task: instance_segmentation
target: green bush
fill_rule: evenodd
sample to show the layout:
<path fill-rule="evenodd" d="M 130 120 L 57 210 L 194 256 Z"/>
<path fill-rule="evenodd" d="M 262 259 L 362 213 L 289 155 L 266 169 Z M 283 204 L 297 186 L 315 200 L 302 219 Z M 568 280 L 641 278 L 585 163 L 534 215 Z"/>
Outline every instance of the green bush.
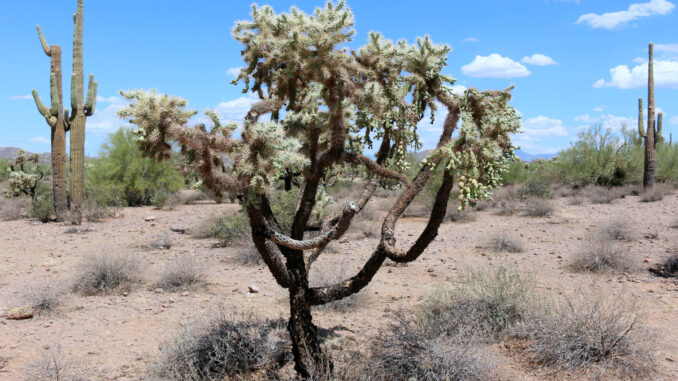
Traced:
<path fill-rule="evenodd" d="M 55 212 L 54 206 L 52 198 L 48 195 L 41 195 L 32 200 L 31 204 L 30 217 L 36 218 L 40 221 L 44 223 L 50 221 Z"/>
<path fill-rule="evenodd" d="M 0 182 L 7 180 L 9 175 L 8 171 L 9 165 L 9 160 L 8 160 L 4 158 L 0 158 Z"/>
<path fill-rule="evenodd" d="M 271 209 L 283 232 L 287 234 L 291 233 L 291 229 L 294 218 L 294 214 L 298 198 L 299 192 L 299 188 L 295 188 L 289 191 L 279 190 L 271 195 L 270 202 Z"/>
<path fill-rule="evenodd" d="M 510 164 L 508 170 L 503 174 L 502 185 L 513 185 L 523 183 L 527 181 L 530 175 L 529 169 L 529 164 L 520 160 L 515 160 Z"/>
<path fill-rule="evenodd" d="M 232 244 L 242 244 L 249 239 L 251 231 L 248 216 L 241 212 L 236 213 L 221 217 L 217 219 L 215 224 L 211 227 L 211 235 L 219 239 L 221 246 L 228 246 Z"/>
<path fill-rule="evenodd" d="M 176 158 L 164 161 L 159 161 L 143 157 L 141 152 L 138 148 L 130 129 L 122 128 L 109 135 L 108 140 L 102 147 L 99 158 L 88 163 L 86 177 L 86 189 L 87 197 L 100 198 L 103 204 L 111 203 L 115 204 L 121 201 L 130 206 L 143 205 L 149 205 L 157 192 L 173 192 L 183 188 L 184 180 L 174 168 L 177 163 Z"/>

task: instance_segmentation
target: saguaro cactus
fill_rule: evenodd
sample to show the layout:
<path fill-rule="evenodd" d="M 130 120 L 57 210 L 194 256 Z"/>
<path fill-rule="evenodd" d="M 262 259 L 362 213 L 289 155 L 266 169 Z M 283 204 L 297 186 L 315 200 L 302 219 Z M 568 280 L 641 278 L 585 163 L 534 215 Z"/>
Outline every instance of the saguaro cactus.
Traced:
<path fill-rule="evenodd" d="M 646 190 L 652 188 L 655 180 L 656 158 L 656 145 L 660 138 L 662 126 L 662 113 L 659 114 L 657 129 L 655 131 L 655 111 L 654 88 L 653 63 L 653 43 L 649 43 L 649 50 L 648 77 L 648 106 L 647 127 L 645 131 L 643 125 L 642 98 L 639 99 L 639 112 L 638 127 L 640 136 L 645 140 L 644 170 L 643 183 L 643 188 Z"/>
<path fill-rule="evenodd" d="M 84 90 L 83 59 L 83 0 L 78 0 L 77 10 L 74 16 L 73 57 L 73 71 L 71 79 L 71 108 L 72 112 L 71 119 L 70 142 L 70 164 L 71 172 L 70 185 L 71 207 L 71 222 L 78 224 L 81 222 L 82 208 L 84 193 L 84 148 L 86 117 L 93 115 L 96 103 L 97 85 L 91 73 L 89 78 L 87 96 L 83 104 Z"/>
<path fill-rule="evenodd" d="M 48 45 L 39 26 L 37 27 L 39 36 L 45 53 L 51 57 L 50 85 L 51 93 L 51 107 L 47 108 L 39 98 L 37 91 L 33 90 L 33 95 L 38 109 L 52 129 L 52 154 L 54 201 L 58 220 L 63 220 L 68 210 L 66 191 L 66 157 L 65 146 L 66 132 L 70 131 L 70 175 L 71 221 L 79 225 L 81 221 L 84 181 L 84 144 L 86 117 L 91 116 L 94 112 L 96 102 L 97 84 L 90 74 L 87 96 L 83 104 L 84 90 L 83 59 L 83 0 L 77 0 L 77 10 L 74 16 L 73 61 L 73 73 L 71 79 L 71 116 L 68 110 L 63 108 L 61 50 L 58 45 Z"/>
<path fill-rule="evenodd" d="M 57 221 L 61 221 L 65 219 L 68 210 L 66 186 L 66 133 L 68 129 L 66 121 L 64 117 L 62 87 L 61 54 L 61 49 L 59 45 L 48 45 L 39 25 L 37 27 L 38 34 L 43 48 L 46 55 L 50 57 L 51 66 L 50 73 L 50 85 L 51 107 L 47 108 L 40 99 L 36 89 L 32 92 L 37 108 L 46 120 L 51 129 L 51 150 L 53 193 L 54 204 L 56 213 Z"/>

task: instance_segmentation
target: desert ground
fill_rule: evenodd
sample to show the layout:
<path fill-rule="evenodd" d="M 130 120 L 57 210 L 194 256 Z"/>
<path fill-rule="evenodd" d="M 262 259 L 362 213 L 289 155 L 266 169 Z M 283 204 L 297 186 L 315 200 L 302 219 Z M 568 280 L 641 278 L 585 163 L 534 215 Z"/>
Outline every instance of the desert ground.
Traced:
<path fill-rule="evenodd" d="M 0 380 L 22 380 L 39 359 L 56 351 L 73 366 L 81 368 L 90 380 L 135 380 L 143 378 L 147 368 L 158 356 L 160 346 L 186 326 L 207 319 L 219 311 L 229 313 L 251 313 L 268 318 L 286 318 L 288 314 L 287 296 L 263 265 L 246 267 L 233 259 L 244 247 L 214 247 L 215 239 L 200 239 L 171 230 L 190 229 L 214 215 L 237 212 L 239 205 L 205 202 L 180 206 L 172 210 L 160 210 L 149 207 L 122 208 L 113 217 L 97 223 L 86 223 L 75 231 L 70 225 L 59 223 L 42 223 L 32 220 L 0 221 L 0 312 L 25 304 L 25 291 L 35 285 L 50 284 L 63 290 L 66 299 L 56 312 L 23 320 L 0 319 Z M 588 288 L 613 297 L 627 296 L 636 303 L 652 336 L 652 351 L 656 359 L 657 379 L 673 380 L 678 374 L 678 285 L 676 279 L 653 276 L 647 269 L 668 258 L 678 243 L 678 229 L 672 228 L 678 215 L 678 196 L 674 193 L 657 202 L 640 203 L 638 196 L 628 196 L 608 204 L 572 205 L 568 198 L 555 198 L 555 213 L 549 217 L 538 218 L 517 214 L 509 216 L 498 215 L 493 207 L 474 213 L 475 220 L 460 222 L 447 221 L 441 226 L 438 237 L 417 261 L 403 267 L 383 266 L 370 285 L 360 292 L 364 300 L 357 309 L 345 313 L 327 309 L 315 311 L 314 320 L 319 327 L 336 330 L 338 345 L 359 345 L 378 333 L 393 311 L 415 309 L 435 288 L 461 282 L 467 269 L 489 269 L 504 265 L 535 274 L 539 290 L 549 293 L 575 293 Z M 637 239 L 625 243 L 639 263 L 639 269 L 628 273 L 608 272 L 597 274 L 573 271 L 569 265 L 590 234 L 611 220 L 626 220 L 636 228 Z M 90 254 L 124 252 L 140 259 L 144 282 L 130 291 L 98 296 L 81 296 L 68 290 L 80 262 Z M 331 253 L 324 254 L 311 271 L 322 273 L 343 268 L 347 276 L 358 269 L 376 245 L 377 235 L 369 238 L 349 232 L 348 237 L 335 244 Z M 207 286 L 173 292 L 156 288 L 154 284 L 165 263 L 175 256 L 192 256 L 205 265 Z M 566 379 L 575 377 L 526 367 L 509 347 L 500 343 L 491 348 L 500 360 L 501 375 L 512 380 Z M 525 251 L 518 253 L 496 253 L 483 246 L 489 236 L 501 231 L 522 242 Z M 397 225 L 398 244 L 404 246 L 413 241 L 425 225 L 425 218 L 402 218 Z M 161 248 L 156 243 L 168 240 L 170 248 Z M 250 292 L 251 285 L 256 285 L 258 292 Z"/>

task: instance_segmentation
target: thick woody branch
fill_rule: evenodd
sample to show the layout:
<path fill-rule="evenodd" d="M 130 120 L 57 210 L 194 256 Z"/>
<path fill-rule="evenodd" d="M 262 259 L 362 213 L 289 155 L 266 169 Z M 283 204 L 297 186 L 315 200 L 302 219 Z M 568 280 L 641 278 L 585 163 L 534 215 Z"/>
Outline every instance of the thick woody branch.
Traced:
<path fill-rule="evenodd" d="M 336 224 L 326 231 L 311 239 L 305 240 L 296 240 L 291 238 L 268 227 L 267 226 L 266 233 L 267 237 L 273 242 L 294 250 L 311 250 L 325 245 L 334 238 L 336 234 L 340 231 L 343 233 L 348 227 L 352 218 L 359 209 L 355 204 L 350 203 L 343 209 L 342 217 Z"/>
<path fill-rule="evenodd" d="M 280 254 L 271 250 L 266 244 L 266 236 L 265 232 L 267 228 L 266 222 L 261 210 L 250 204 L 246 207 L 252 231 L 252 239 L 256 247 L 264 262 L 267 266 L 280 286 L 286 289 L 289 285 L 289 278 L 283 258 Z"/>
<path fill-rule="evenodd" d="M 393 179 L 398 181 L 402 184 L 405 185 L 409 183 L 409 179 L 404 175 L 388 169 L 378 164 L 366 156 L 359 153 L 355 153 L 345 152 L 342 157 L 347 161 L 351 163 L 358 164 L 363 164 L 369 170 L 377 176 L 382 178 L 389 179 Z"/>

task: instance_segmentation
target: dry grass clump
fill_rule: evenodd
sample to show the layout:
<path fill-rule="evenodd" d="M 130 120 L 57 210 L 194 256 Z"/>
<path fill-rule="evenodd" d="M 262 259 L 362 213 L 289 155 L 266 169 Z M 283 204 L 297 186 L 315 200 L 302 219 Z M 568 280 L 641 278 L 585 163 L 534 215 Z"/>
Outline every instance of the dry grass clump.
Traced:
<path fill-rule="evenodd" d="M 251 379 L 254 371 L 262 375 L 273 374 L 281 366 L 290 361 L 289 342 L 283 321 L 263 320 L 253 315 L 229 316 L 220 313 L 216 318 L 206 323 L 198 324 L 183 329 L 181 333 L 162 347 L 160 357 L 150 368 L 150 380 L 196 380 Z"/>
<path fill-rule="evenodd" d="M 72 360 L 63 355 L 59 346 L 54 349 L 51 349 L 42 353 L 41 357 L 35 360 L 24 368 L 24 374 L 27 380 L 54 381 L 85 381 L 89 379 L 85 377 L 88 373 L 80 363 Z"/>
<path fill-rule="evenodd" d="M 156 286 L 165 290 L 173 290 L 193 288 L 205 284 L 205 265 L 195 257 L 191 256 L 175 256 L 166 263 L 159 280 L 157 281 Z"/>
<path fill-rule="evenodd" d="M 472 222 L 476 220 L 476 215 L 474 211 L 468 209 L 462 210 L 457 209 L 458 203 L 450 201 L 447 208 L 447 212 L 445 216 L 445 220 L 452 222 L 463 223 Z"/>
<path fill-rule="evenodd" d="M 377 222 L 368 220 L 362 218 L 358 218 L 353 220 L 350 227 L 352 234 L 355 238 L 373 238 L 378 236 L 381 224 Z"/>
<path fill-rule="evenodd" d="M 664 263 L 657 266 L 649 269 L 653 273 L 658 276 L 665 277 L 678 277 L 678 253 L 674 253 L 672 256 L 667 259 Z"/>
<path fill-rule="evenodd" d="M 211 235 L 219 240 L 222 247 L 227 247 L 233 245 L 242 245 L 250 241 L 251 230 L 248 217 L 243 213 L 237 212 L 235 213 L 218 218 L 211 229 Z"/>
<path fill-rule="evenodd" d="M 16 198 L 8 199 L 0 197 L 0 220 L 8 221 L 21 219 L 24 215 L 24 211 L 27 203 L 25 199 Z"/>
<path fill-rule="evenodd" d="M 626 195 L 622 189 L 614 188 L 591 187 L 586 190 L 587 191 L 590 202 L 594 204 L 610 204 L 615 200 L 621 198 Z"/>
<path fill-rule="evenodd" d="M 622 241 L 632 241 L 636 239 L 637 234 L 636 230 L 633 225 L 629 222 L 625 220 L 614 220 L 608 222 L 599 229 L 598 233 L 601 239 L 605 240 Z"/>
<path fill-rule="evenodd" d="M 524 251 L 523 243 L 519 240 L 509 235 L 505 232 L 499 232 L 491 235 L 485 244 L 484 247 L 496 252 L 500 252 L 519 253 Z"/>
<path fill-rule="evenodd" d="M 668 194 L 667 189 L 661 186 L 656 186 L 651 189 L 642 193 L 640 199 L 641 202 L 654 202 L 663 200 L 664 196 Z"/>
<path fill-rule="evenodd" d="M 569 372 L 585 373 L 595 379 L 649 379 L 653 372 L 654 361 L 650 351 L 652 346 L 648 339 L 647 331 L 641 324 L 633 303 L 624 298 L 612 297 L 600 293 L 584 292 L 575 298 L 566 298 L 538 317 L 528 321 L 520 328 L 523 332 L 517 336 L 529 339 L 525 353 L 534 365 L 558 369 Z"/>
<path fill-rule="evenodd" d="M 525 209 L 524 212 L 526 216 L 531 217 L 548 217 L 553 214 L 555 209 L 552 202 L 549 200 L 537 198 L 533 198 L 526 201 Z"/>
<path fill-rule="evenodd" d="M 72 290 L 77 293 L 87 296 L 102 294 L 117 291 L 128 291 L 135 285 L 141 282 L 139 264 L 137 260 L 129 254 L 121 252 L 99 252 L 85 257 L 80 264 L 72 284 Z"/>
<path fill-rule="evenodd" d="M 454 335 L 445 335 L 431 336 L 421 331 L 417 322 L 399 315 L 380 336 L 374 339 L 367 356 L 357 369 L 353 369 L 352 376 L 340 379 L 355 380 L 452 380 L 477 381 L 491 379 L 495 368 L 495 361 L 489 350 L 485 349 L 470 331 L 459 332 Z"/>
<path fill-rule="evenodd" d="M 429 217 L 431 212 L 431 207 L 424 202 L 416 200 L 414 200 L 405 210 L 402 215 L 402 217 L 409 218 L 422 218 Z"/>
<path fill-rule="evenodd" d="M 575 195 L 570 198 L 567 200 L 568 205 L 575 206 L 579 206 L 583 204 L 584 202 L 584 198 L 578 195 Z"/>
<path fill-rule="evenodd" d="M 574 261 L 571 266 L 574 270 L 581 271 L 595 272 L 614 271 L 628 271 L 636 269 L 638 266 L 637 261 L 625 247 L 615 242 L 594 237 L 576 253 Z"/>
<path fill-rule="evenodd" d="M 454 288 L 441 288 L 427 298 L 423 306 L 419 320 L 422 331 L 431 336 L 437 336 L 444 335 L 453 336 L 466 331 L 472 331 L 486 339 L 499 338 L 506 329 L 522 319 L 533 308 L 534 298 L 533 292 L 535 284 L 534 278 L 528 274 L 522 274 L 514 270 L 503 267 L 491 271 L 470 271 L 468 283 Z"/>
<path fill-rule="evenodd" d="M 90 222 L 100 222 L 107 218 L 111 217 L 115 215 L 115 208 L 105 206 L 95 202 L 86 202 L 83 211 L 83 218 Z"/>
<path fill-rule="evenodd" d="M 219 217 L 213 214 L 207 216 L 198 224 L 187 229 L 186 233 L 194 237 L 202 239 L 209 238 L 213 237 L 212 229 L 216 224 Z"/>
<path fill-rule="evenodd" d="M 519 212 L 520 206 L 518 202 L 514 200 L 502 200 L 497 203 L 498 209 L 496 213 L 497 215 L 506 216 L 511 216 Z"/>
<path fill-rule="evenodd" d="M 23 296 L 28 306 L 30 306 L 35 315 L 48 315 L 54 313 L 64 303 L 65 297 L 63 292 L 64 291 L 50 283 L 46 283 L 44 284 L 35 284 L 27 286 Z"/>
<path fill-rule="evenodd" d="M 148 250 L 169 250 L 173 245 L 173 243 L 169 233 L 165 232 L 154 238 L 151 242 L 142 247 Z"/>
<path fill-rule="evenodd" d="M 309 278 L 309 284 L 313 287 L 323 287 L 338 283 L 348 278 L 349 274 L 346 263 L 341 263 L 330 266 L 321 270 L 318 264 L 311 272 Z M 320 310 L 329 310 L 337 312 L 346 312 L 358 309 L 364 305 L 367 299 L 365 293 L 359 292 L 347 297 L 327 304 L 315 307 Z"/>

